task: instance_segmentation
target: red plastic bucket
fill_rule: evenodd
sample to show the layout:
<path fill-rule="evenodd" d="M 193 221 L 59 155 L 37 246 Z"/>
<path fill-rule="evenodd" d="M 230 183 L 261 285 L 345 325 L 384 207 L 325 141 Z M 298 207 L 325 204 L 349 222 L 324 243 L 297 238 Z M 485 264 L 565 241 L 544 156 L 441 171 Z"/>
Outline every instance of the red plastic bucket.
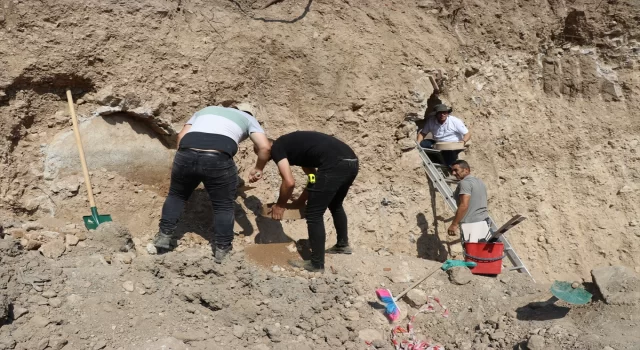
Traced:
<path fill-rule="evenodd" d="M 464 249 L 465 261 L 477 262 L 477 266 L 471 269 L 472 274 L 496 275 L 501 273 L 502 267 L 502 259 L 505 257 L 503 253 L 504 249 L 503 243 L 476 243 L 466 242 L 464 245 Z"/>

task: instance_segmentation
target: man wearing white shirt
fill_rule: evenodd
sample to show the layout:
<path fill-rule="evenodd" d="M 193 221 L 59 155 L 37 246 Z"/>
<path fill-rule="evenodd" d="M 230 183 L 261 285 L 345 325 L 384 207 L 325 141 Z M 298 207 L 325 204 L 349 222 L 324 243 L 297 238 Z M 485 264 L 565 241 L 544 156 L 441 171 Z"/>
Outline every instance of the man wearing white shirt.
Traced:
<path fill-rule="evenodd" d="M 435 117 L 428 120 L 421 131 L 418 133 L 417 140 L 422 148 L 433 148 L 437 142 L 461 142 L 465 144 L 469 141 L 471 136 L 463 121 L 456 117 L 449 115 L 452 109 L 443 104 L 434 107 Z M 453 151 L 442 151 L 442 155 L 445 161 L 446 165 L 450 165 L 457 160 L 459 150 Z M 433 139 L 425 139 L 425 135 L 431 133 Z"/>

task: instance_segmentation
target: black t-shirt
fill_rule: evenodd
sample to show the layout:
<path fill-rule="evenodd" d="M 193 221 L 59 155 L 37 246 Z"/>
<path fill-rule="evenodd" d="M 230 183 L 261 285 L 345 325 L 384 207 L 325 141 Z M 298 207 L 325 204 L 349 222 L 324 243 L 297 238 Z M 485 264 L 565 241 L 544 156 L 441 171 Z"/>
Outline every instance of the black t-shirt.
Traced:
<path fill-rule="evenodd" d="M 276 164 L 281 160 L 287 158 L 290 165 L 313 168 L 327 168 L 332 166 L 342 159 L 357 159 L 356 155 L 349 146 L 336 138 L 319 132 L 311 131 L 297 131 L 282 136 L 273 143 L 271 151 L 272 158 Z"/>

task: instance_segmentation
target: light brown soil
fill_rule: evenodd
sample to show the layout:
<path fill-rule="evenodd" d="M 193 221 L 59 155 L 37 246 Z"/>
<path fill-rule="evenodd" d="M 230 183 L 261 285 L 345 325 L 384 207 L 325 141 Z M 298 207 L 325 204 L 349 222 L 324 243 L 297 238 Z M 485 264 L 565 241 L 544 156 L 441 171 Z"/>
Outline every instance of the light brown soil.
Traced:
<path fill-rule="evenodd" d="M 409 270 L 413 279 L 447 258 L 460 258 L 461 246 L 445 234 L 449 213 L 438 196 L 432 198 L 413 143 L 416 121 L 421 118 L 432 90 L 427 76 L 441 73 L 442 98 L 471 129 L 473 145 L 463 156 L 488 187 L 490 212 L 500 224 L 518 212 L 529 218 L 507 235 L 539 284 L 516 273 L 496 279 L 477 277 L 467 286 L 452 286 L 441 275 L 433 280 L 441 298 L 456 312 L 447 321 L 420 314 L 417 328 L 453 349 L 523 348 L 533 332 L 545 338 L 548 348 L 635 349 L 638 308 L 607 305 L 598 299 L 592 305 L 527 307 L 532 301 L 549 299 L 547 284 L 557 279 L 591 284 L 590 271 L 597 266 L 623 265 L 640 273 L 640 101 L 638 2 L 633 0 L 603 1 L 484 1 L 440 0 L 372 1 L 283 0 L 267 7 L 269 0 L 146 0 L 137 2 L 0 0 L 0 140 L 0 219 L 9 245 L 24 239 L 44 243 L 70 235 L 90 240 L 66 248 L 63 256 L 50 260 L 35 251 L 19 252 L 3 247 L 0 285 L 9 306 L 30 311 L 18 318 L 9 314 L 0 328 L 0 349 L 64 349 L 139 348 L 175 335 L 192 348 L 318 349 L 327 348 L 365 348 L 358 332 L 369 328 L 385 335 L 390 331 L 371 293 L 383 283 L 396 292 L 410 282 L 389 283 L 401 271 Z M 180 223 L 181 247 L 167 256 L 148 256 L 146 247 L 155 233 L 168 184 L 170 162 L 130 157 L 142 135 L 165 148 L 173 145 L 183 122 L 200 107 L 249 100 L 260 106 L 258 118 L 271 138 L 295 130 L 320 130 L 349 142 L 361 160 L 361 171 L 345 203 L 355 255 L 328 259 L 336 271 L 321 278 L 290 270 L 273 272 L 263 243 L 287 244 L 307 238 L 304 220 L 276 222 L 257 216 L 262 204 L 274 202 L 279 182 L 276 166 L 269 164 L 256 188 L 237 195 L 234 262 L 219 268 L 210 268 L 211 205 L 201 188 L 192 195 Z M 80 167 L 52 176 L 47 171 L 47 160 L 60 138 L 71 131 L 64 89 L 72 88 L 83 126 L 95 118 L 130 118 L 130 125 L 118 124 L 115 146 L 88 143 L 91 178 L 99 209 L 129 230 L 136 245 L 136 255 L 122 256 L 99 244 L 83 229 L 81 217 L 90 213 Z M 17 281 L 17 272 L 49 275 L 43 291 Z M 235 158 L 243 179 L 255 158 L 246 142 Z M 335 243 L 335 232 L 327 215 L 328 246 Z M 113 162 L 100 167 L 99 153 L 115 157 Z M 87 130 L 83 137 L 105 136 L 108 131 Z M 282 267 L 285 254 L 280 245 L 276 263 Z M 134 292 L 124 292 L 125 281 L 134 281 Z M 254 255 L 258 268 L 243 261 Z M 57 297 L 42 297 L 45 290 L 53 290 Z M 297 183 L 304 183 L 302 172 L 296 170 Z M 420 287 L 430 295 L 434 283 Z M 75 152 L 71 144 L 56 150 Z"/>

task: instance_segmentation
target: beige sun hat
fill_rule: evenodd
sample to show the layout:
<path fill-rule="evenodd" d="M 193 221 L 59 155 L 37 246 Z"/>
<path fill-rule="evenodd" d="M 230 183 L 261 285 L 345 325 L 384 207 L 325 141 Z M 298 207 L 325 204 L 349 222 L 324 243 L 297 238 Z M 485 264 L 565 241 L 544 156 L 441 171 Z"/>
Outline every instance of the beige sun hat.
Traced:
<path fill-rule="evenodd" d="M 239 103 L 235 106 L 238 110 L 243 111 L 250 114 L 256 118 L 257 118 L 257 115 L 258 109 L 256 106 L 249 102 L 243 102 Z"/>

